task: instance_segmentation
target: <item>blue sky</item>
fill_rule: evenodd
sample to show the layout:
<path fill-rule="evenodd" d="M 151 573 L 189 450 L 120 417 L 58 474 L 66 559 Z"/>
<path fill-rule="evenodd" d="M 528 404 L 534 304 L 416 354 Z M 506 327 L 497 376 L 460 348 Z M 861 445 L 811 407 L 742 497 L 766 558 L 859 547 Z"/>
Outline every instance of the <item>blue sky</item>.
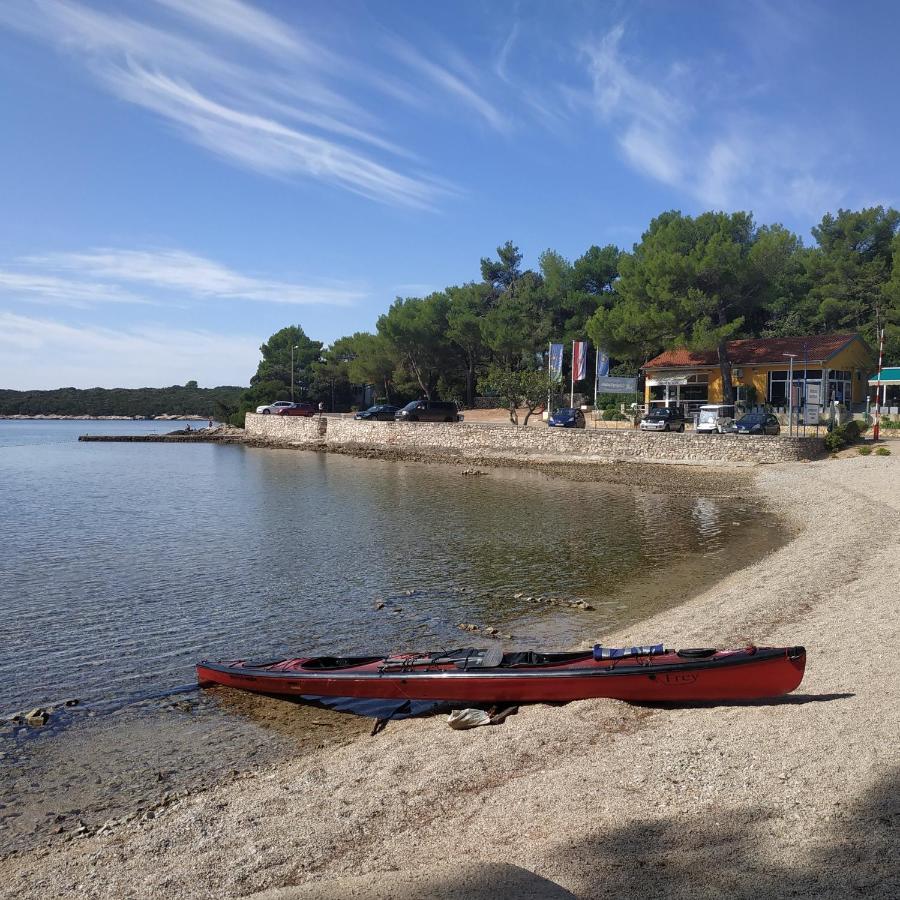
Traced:
<path fill-rule="evenodd" d="M 810 242 L 809 229 L 827 210 L 899 203 L 897 92 L 900 7 L 895 3 L 745 2 L 392 2 L 193 0 L 3 0 L 0 11 L 0 388 L 245 383 L 256 369 L 259 343 L 292 322 L 326 343 L 356 330 L 370 330 L 397 295 L 416 296 L 479 277 L 479 260 L 508 239 L 520 245 L 528 267 L 549 247 L 573 259 L 593 244 L 631 247 L 653 216 L 664 210 L 750 209 L 760 223 L 782 222 Z"/>

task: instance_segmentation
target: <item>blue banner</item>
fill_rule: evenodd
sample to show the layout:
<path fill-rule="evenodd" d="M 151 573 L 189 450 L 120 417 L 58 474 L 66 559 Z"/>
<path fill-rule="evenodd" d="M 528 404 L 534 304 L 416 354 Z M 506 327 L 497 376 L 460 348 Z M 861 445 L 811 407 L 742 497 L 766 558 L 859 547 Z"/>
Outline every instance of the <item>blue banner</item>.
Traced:
<path fill-rule="evenodd" d="M 564 345 L 561 343 L 551 343 L 549 357 L 549 372 L 551 379 L 558 380 L 562 379 L 563 350 Z"/>
<path fill-rule="evenodd" d="M 606 377 L 609 375 L 610 361 L 609 355 L 604 351 L 598 348 L 597 352 L 596 373 L 597 378 Z"/>

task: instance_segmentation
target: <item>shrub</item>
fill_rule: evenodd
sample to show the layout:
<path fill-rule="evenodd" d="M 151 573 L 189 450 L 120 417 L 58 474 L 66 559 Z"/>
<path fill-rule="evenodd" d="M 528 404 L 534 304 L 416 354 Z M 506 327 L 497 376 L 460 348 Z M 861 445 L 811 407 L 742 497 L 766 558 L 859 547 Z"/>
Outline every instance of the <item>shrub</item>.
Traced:
<path fill-rule="evenodd" d="M 825 436 L 824 441 L 825 448 L 833 453 L 842 449 L 846 446 L 846 438 L 841 428 L 836 428 Z"/>
<path fill-rule="evenodd" d="M 843 427 L 848 443 L 851 443 L 859 438 L 862 429 L 861 428 L 860 422 L 854 419 L 846 423 Z"/>
<path fill-rule="evenodd" d="M 853 420 L 844 425 L 836 427 L 825 437 L 824 442 L 826 449 L 835 452 L 842 449 L 855 442 L 859 439 L 860 431 L 860 424 Z"/>
<path fill-rule="evenodd" d="M 879 456 L 887 456 L 891 454 L 890 449 L 884 446 L 880 446 L 875 450 L 875 454 Z"/>
<path fill-rule="evenodd" d="M 860 446 L 857 451 L 859 455 L 867 456 L 871 454 L 873 448 L 866 446 Z"/>

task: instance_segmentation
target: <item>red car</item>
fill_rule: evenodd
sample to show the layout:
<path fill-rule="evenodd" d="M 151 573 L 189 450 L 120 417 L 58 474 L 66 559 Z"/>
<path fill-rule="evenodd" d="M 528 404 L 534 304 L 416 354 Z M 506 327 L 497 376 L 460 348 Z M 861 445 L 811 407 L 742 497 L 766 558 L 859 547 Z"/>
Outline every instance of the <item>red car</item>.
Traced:
<path fill-rule="evenodd" d="M 274 411 L 276 415 L 287 416 L 295 416 L 312 417 L 316 412 L 316 408 L 312 403 L 306 402 L 298 402 L 289 406 L 280 408 Z"/>

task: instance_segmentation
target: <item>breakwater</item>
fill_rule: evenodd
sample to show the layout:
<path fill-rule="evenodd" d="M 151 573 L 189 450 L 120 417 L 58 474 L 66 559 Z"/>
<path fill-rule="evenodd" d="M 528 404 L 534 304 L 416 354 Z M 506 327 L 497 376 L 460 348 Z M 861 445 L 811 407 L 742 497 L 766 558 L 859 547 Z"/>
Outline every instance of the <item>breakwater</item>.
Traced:
<path fill-rule="evenodd" d="M 429 458 L 436 460 L 480 460 L 548 462 L 642 462 L 702 464 L 760 464 L 807 460 L 823 456 L 822 439 L 780 436 L 705 435 L 643 432 L 636 430 L 590 430 L 530 428 L 464 423 L 416 423 L 370 422 L 334 417 L 303 418 L 246 414 L 245 433 L 247 440 L 277 445 L 342 452 L 377 452 L 396 457 Z"/>

